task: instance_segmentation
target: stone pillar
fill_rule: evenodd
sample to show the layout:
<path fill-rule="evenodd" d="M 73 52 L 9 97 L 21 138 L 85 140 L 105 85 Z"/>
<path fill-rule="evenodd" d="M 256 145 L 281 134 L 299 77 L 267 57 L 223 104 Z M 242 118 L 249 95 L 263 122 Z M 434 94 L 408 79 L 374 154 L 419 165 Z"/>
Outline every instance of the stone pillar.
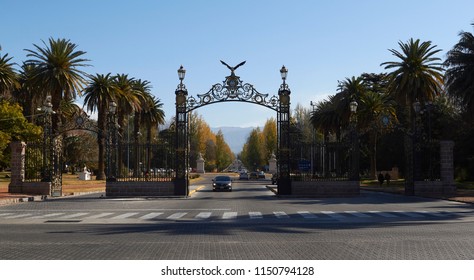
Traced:
<path fill-rule="evenodd" d="M 270 159 L 269 160 L 269 173 L 274 174 L 278 173 L 277 172 L 277 162 L 275 154 L 272 154 Z"/>
<path fill-rule="evenodd" d="M 25 177 L 25 160 L 26 142 L 13 142 L 10 144 L 11 150 L 11 181 L 8 189 L 9 193 L 22 193 L 23 189 L 23 184 Z"/>
<path fill-rule="evenodd" d="M 205 173 L 205 161 L 200 153 L 199 154 L 197 161 L 196 159 L 197 165 L 196 172 L 199 173 Z"/>
<path fill-rule="evenodd" d="M 449 195 L 455 193 L 456 187 L 454 181 L 454 154 L 453 156 L 454 142 L 452 141 L 440 141 L 440 176 L 443 183 L 443 194 Z"/>

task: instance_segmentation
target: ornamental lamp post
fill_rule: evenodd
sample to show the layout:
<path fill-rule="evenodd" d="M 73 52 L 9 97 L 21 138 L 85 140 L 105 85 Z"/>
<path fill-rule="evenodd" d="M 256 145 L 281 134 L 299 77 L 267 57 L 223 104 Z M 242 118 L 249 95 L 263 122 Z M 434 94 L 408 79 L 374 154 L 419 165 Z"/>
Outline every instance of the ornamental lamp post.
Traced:
<path fill-rule="evenodd" d="M 183 81 L 185 77 L 186 71 L 182 65 L 177 71 L 180 82 L 175 90 L 176 100 L 176 110 L 175 143 L 176 155 L 175 162 L 175 167 L 174 194 L 181 196 L 188 196 L 188 174 L 187 170 L 188 166 L 188 140 L 187 136 L 188 132 L 187 105 L 187 90 Z"/>
<path fill-rule="evenodd" d="M 283 81 L 283 85 L 287 84 L 286 83 L 285 81 L 286 81 L 288 71 L 284 65 L 283 65 L 281 69 L 280 70 L 281 77 Z"/>
<path fill-rule="evenodd" d="M 180 85 L 184 84 L 183 83 L 183 79 L 184 81 L 186 71 L 182 65 L 181 65 L 179 69 L 177 70 L 179 79 L 180 81 Z"/>
<path fill-rule="evenodd" d="M 358 104 L 355 100 L 351 102 L 350 101 L 349 107 L 351 114 L 350 121 L 351 133 L 352 155 L 351 173 L 349 179 L 352 181 L 358 181 L 360 180 L 359 169 L 359 142 L 357 130 L 357 112 Z"/>
<path fill-rule="evenodd" d="M 279 100 L 277 114 L 278 144 L 278 185 L 278 195 L 290 195 L 292 191 L 290 173 L 290 96 L 291 92 L 286 82 L 287 75 L 288 71 L 284 64 L 280 70 L 282 82 L 278 91 Z"/>
<path fill-rule="evenodd" d="M 109 182 L 113 182 L 117 180 L 117 164 L 118 162 L 117 157 L 118 153 L 117 151 L 118 147 L 117 142 L 117 125 L 115 116 L 117 111 L 117 105 L 114 101 L 110 101 L 108 108 L 107 135 L 106 144 L 107 142 L 106 149 L 106 160 L 107 164 L 106 169 L 106 180 Z"/>
<path fill-rule="evenodd" d="M 44 112 L 43 135 L 43 155 L 42 178 L 42 182 L 51 182 L 53 170 L 52 164 L 53 158 L 52 159 L 53 142 L 52 119 L 52 114 L 54 114 L 52 103 L 52 95 L 47 95 L 44 102 L 42 108 L 37 109 Z"/>
<path fill-rule="evenodd" d="M 350 103 L 350 109 L 351 113 L 355 114 L 357 112 L 358 104 L 355 100 L 351 102 Z"/>

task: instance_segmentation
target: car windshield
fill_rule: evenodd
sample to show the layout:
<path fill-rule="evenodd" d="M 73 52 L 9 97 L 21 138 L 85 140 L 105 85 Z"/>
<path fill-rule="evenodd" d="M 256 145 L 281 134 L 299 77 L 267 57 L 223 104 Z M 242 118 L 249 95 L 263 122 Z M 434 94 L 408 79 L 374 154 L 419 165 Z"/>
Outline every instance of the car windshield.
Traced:
<path fill-rule="evenodd" d="M 230 181 L 230 177 L 228 176 L 217 176 L 216 178 L 215 176 L 215 181 Z"/>

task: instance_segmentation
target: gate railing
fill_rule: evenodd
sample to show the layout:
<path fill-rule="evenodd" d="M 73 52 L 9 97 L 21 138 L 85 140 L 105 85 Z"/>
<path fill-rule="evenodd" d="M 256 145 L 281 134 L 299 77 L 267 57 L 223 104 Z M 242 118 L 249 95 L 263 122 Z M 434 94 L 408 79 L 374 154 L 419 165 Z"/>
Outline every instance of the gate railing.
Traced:
<path fill-rule="evenodd" d="M 117 181 L 126 181 L 130 182 L 137 181 L 155 181 L 160 182 L 171 181 L 175 178 L 174 161 L 174 151 L 171 145 L 168 142 L 156 144 L 146 143 L 125 142 L 117 144 L 118 158 L 118 168 Z"/>
<path fill-rule="evenodd" d="M 293 149 L 294 153 L 300 155 L 300 157 L 293 157 L 291 178 L 295 181 L 334 181 L 349 180 L 351 171 L 351 160 L 353 155 L 350 143 L 346 142 L 329 142 L 327 143 L 320 143 L 313 145 L 302 145 L 298 146 Z M 311 153 L 313 153 L 313 157 L 311 157 Z M 311 162 L 308 160 L 312 158 Z"/>

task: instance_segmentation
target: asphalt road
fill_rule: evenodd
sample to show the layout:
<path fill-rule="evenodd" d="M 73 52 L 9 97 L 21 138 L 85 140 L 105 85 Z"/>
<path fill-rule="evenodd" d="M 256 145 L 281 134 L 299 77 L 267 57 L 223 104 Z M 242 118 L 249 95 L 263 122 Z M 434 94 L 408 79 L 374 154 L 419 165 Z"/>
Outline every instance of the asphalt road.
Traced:
<path fill-rule="evenodd" d="M 220 260 L 233 259 L 329 259 L 333 260 L 378 259 L 474 259 L 474 208 L 470 204 L 395 195 L 366 192 L 355 198 L 307 199 L 278 198 L 265 186 L 270 181 L 235 181 L 233 192 L 212 192 L 209 175 L 198 184 L 202 187 L 189 198 L 102 198 L 97 194 L 4 206 L 0 207 L 0 259 L 92 259 L 216 259 Z"/>

